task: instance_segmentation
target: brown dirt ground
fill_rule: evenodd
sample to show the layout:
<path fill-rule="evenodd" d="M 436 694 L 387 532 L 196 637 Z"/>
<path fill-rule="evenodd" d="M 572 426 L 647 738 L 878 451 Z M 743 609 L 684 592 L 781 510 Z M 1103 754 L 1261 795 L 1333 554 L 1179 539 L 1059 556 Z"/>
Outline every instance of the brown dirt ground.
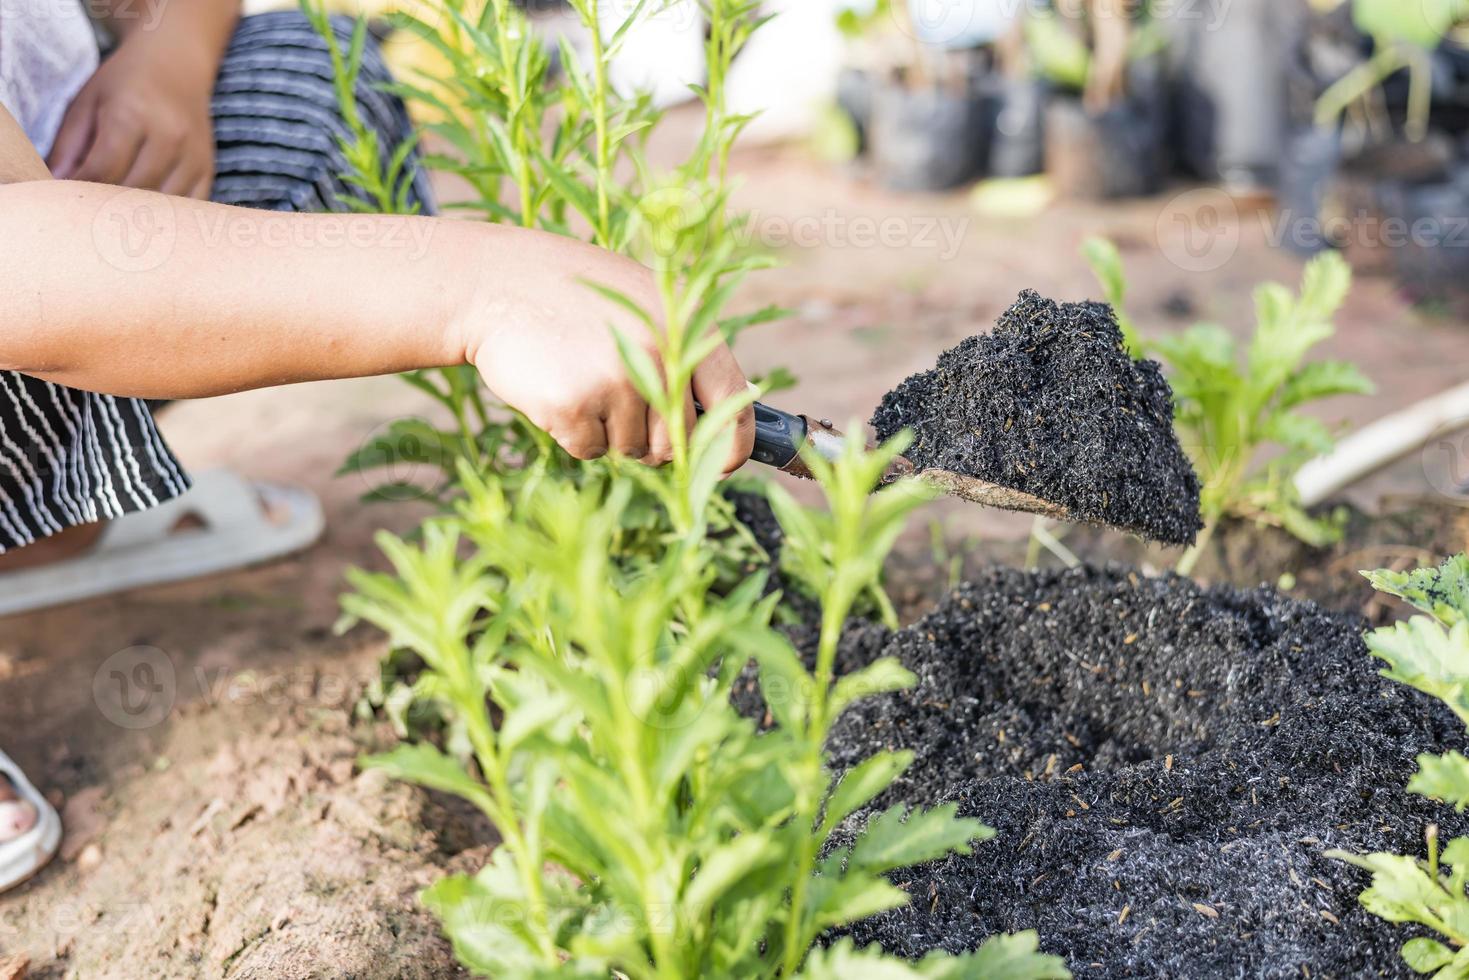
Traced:
<path fill-rule="evenodd" d="M 9 619 L 0 624 L 0 743 L 65 810 L 71 834 L 64 859 L 0 902 L 0 977 L 8 956 L 29 959 L 31 977 L 434 977 L 455 975 L 450 951 L 414 894 L 448 869 L 476 867 L 487 847 L 488 831 L 444 800 L 355 771 L 354 758 L 389 737 L 378 724 L 352 721 L 351 707 L 384 649 L 369 631 L 332 635 L 344 567 L 377 561 L 371 537 L 380 526 L 405 531 L 420 518 L 418 507 L 360 505 L 361 481 L 330 476 L 342 458 L 389 418 L 428 412 L 416 393 L 390 378 L 253 393 L 177 406 L 164 419 L 169 438 L 194 469 L 227 464 L 254 477 L 306 485 L 325 499 L 330 526 L 325 540 L 302 557 L 262 569 Z M 1251 323 L 1250 287 L 1264 277 L 1295 281 L 1301 264 L 1269 247 L 1260 221 L 1243 216 L 1239 252 L 1217 272 L 1191 274 L 1170 263 L 1159 248 L 1173 240 L 1167 197 L 1116 207 L 1060 204 L 1028 222 L 974 216 L 964 194 L 898 198 L 790 150 L 762 150 L 741 156 L 742 201 L 771 236 L 790 222 L 904 218 L 910 238 L 868 244 L 850 224 L 813 245 L 780 248 L 788 267 L 752 282 L 744 301 L 790 305 L 797 315 L 742 340 L 741 357 L 752 371 L 788 364 L 802 382 L 781 404 L 839 421 L 866 417 L 882 392 L 968 334 L 985 329 L 1023 286 L 1068 301 L 1098 294 L 1076 252 L 1085 235 L 1105 232 L 1120 241 L 1133 279 L 1132 312 L 1146 330 L 1174 329 L 1196 316 L 1243 330 Z M 1424 460 L 1412 458 L 1360 489 L 1352 499 L 1371 506 L 1383 492 L 1430 496 L 1383 519 L 1357 518 L 1349 542 L 1322 557 L 1273 536 L 1227 534 L 1210 574 L 1248 584 L 1294 570 L 1299 592 L 1359 610 L 1371 601 L 1354 568 L 1426 560 L 1466 547 L 1463 501 L 1437 493 Z M 1322 406 L 1326 417 L 1360 422 L 1460 381 L 1469 356 L 1469 329 L 1414 313 L 1385 280 L 1365 280 L 1355 289 L 1330 352 L 1358 360 L 1379 381 L 1380 395 Z M 940 502 L 925 515 L 964 565 L 1023 560 L 1030 521 Z M 173 679 L 172 707 L 159 725 L 138 729 L 119 727 L 111 656 L 138 648 Z M 917 611 L 943 584 L 920 519 L 899 548 L 893 581 L 906 610 Z M 1163 568 L 1171 558 L 1108 535 L 1076 531 L 1066 541 L 1086 557 L 1114 556 Z M 948 260 L 912 240 L 931 217 L 963 229 L 959 248 Z"/>

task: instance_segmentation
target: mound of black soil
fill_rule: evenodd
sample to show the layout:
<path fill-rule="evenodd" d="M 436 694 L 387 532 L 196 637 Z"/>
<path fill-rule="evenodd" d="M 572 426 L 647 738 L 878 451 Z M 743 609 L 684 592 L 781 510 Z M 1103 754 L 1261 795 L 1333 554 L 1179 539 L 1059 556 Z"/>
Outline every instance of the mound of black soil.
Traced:
<path fill-rule="evenodd" d="M 993 333 L 969 338 L 941 356 L 935 369 L 910 377 L 884 398 L 871 423 L 884 440 L 906 427 L 916 436 L 907 456 L 921 469 L 944 469 L 1020 490 L 1067 507 L 1078 519 L 1123 528 L 1172 545 L 1191 543 L 1200 527 L 1198 481 L 1174 434 L 1172 393 L 1155 362 L 1133 360 L 1124 349 L 1121 334 L 1110 307 L 1098 303 L 1057 304 L 1029 290 L 1001 317 Z"/>
<path fill-rule="evenodd" d="M 877 806 L 958 801 L 962 813 L 983 819 L 1000 832 L 975 852 L 902 873 L 896 879 L 915 899 L 909 907 L 864 922 L 851 930 L 855 937 L 912 957 L 934 948 L 971 949 L 990 934 L 1036 928 L 1044 950 L 1062 955 L 1079 977 L 1314 977 L 1409 976 L 1396 951 L 1413 932 L 1370 917 L 1355 901 L 1367 875 L 1322 855 L 1329 848 L 1421 853 L 1424 825 L 1437 820 L 1446 836 L 1469 831 L 1469 821 L 1402 791 L 1418 753 L 1464 744 L 1464 728 L 1437 702 L 1379 677 L 1360 639 L 1361 622 L 1266 591 L 1205 590 L 1179 578 L 1148 579 L 1122 569 L 1035 573 L 998 569 L 957 591 L 917 625 L 883 637 L 864 625 L 850 630 L 840 664 L 848 670 L 881 654 L 898 655 L 921 679 L 915 689 L 861 703 L 842 719 L 830 745 L 839 769 L 886 747 L 915 749 L 918 761 Z"/>

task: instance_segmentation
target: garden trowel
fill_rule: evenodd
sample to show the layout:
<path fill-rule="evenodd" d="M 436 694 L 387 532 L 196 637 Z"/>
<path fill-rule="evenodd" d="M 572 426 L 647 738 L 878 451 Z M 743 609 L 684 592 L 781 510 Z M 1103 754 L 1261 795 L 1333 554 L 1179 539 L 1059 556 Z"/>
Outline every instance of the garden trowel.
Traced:
<path fill-rule="evenodd" d="M 804 445 L 823 458 L 834 461 L 840 456 L 845 436 L 827 420 L 791 414 L 758 402 L 754 406 L 756 421 L 755 441 L 751 459 L 797 477 L 810 479 L 813 475 L 800 456 Z M 941 493 L 986 506 L 1038 515 L 1069 522 L 1074 518 L 1066 507 L 1027 493 L 947 470 L 935 469 L 920 470 L 907 458 L 899 455 L 884 474 L 883 483 L 891 483 L 905 477 L 915 476 Z"/>

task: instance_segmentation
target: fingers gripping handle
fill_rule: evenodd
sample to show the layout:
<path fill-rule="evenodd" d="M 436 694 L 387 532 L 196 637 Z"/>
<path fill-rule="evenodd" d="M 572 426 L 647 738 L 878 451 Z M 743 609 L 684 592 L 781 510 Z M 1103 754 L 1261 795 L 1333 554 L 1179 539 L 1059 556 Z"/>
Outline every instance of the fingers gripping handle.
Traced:
<path fill-rule="evenodd" d="M 808 425 L 804 417 L 790 414 L 756 401 L 753 406 L 755 415 L 756 431 L 751 459 L 758 463 L 780 469 L 785 469 L 798 459 L 800 448 L 807 440 Z M 704 415 L 704 407 L 696 401 L 695 406 L 697 414 Z"/>

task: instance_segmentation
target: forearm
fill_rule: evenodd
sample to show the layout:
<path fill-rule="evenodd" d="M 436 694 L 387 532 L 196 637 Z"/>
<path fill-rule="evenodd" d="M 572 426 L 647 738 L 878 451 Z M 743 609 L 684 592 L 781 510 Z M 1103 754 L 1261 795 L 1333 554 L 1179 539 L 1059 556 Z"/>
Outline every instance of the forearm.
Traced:
<path fill-rule="evenodd" d="M 483 312 L 523 326 L 540 290 L 577 288 L 565 276 L 577 263 L 562 253 L 574 244 L 539 233 L 429 218 L 290 214 L 255 211 L 76 182 L 40 181 L 0 187 L 0 258 L 8 286 L 0 295 L 0 367 L 89 390 L 141 397 L 197 397 L 286 383 L 387 373 L 466 361 L 466 318 Z M 494 276 L 494 300 L 483 300 Z"/>
<path fill-rule="evenodd" d="M 205 75 L 211 85 L 240 14 L 240 0 L 100 0 L 92 9 L 99 11 L 101 19 L 120 42 L 132 38 L 146 36 L 158 42 L 160 51 L 168 52 L 169 61 L 180 69 Z"/>

